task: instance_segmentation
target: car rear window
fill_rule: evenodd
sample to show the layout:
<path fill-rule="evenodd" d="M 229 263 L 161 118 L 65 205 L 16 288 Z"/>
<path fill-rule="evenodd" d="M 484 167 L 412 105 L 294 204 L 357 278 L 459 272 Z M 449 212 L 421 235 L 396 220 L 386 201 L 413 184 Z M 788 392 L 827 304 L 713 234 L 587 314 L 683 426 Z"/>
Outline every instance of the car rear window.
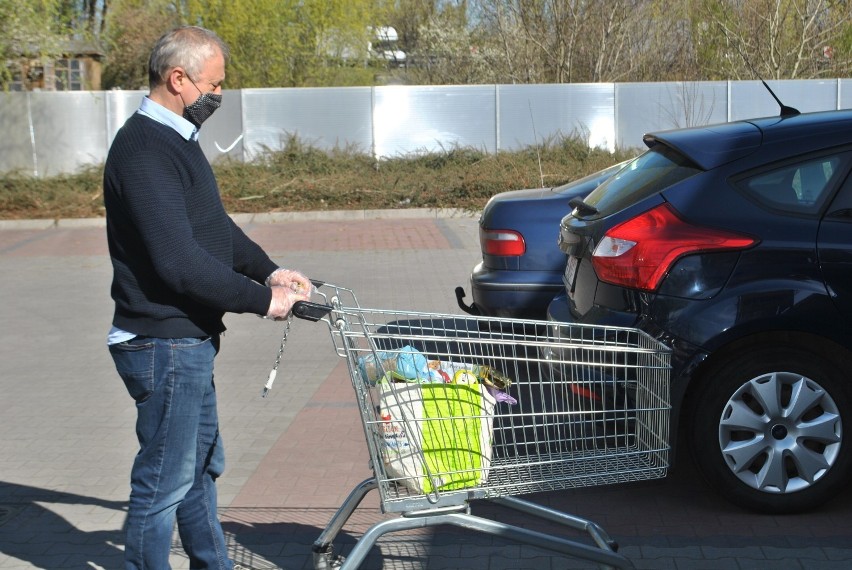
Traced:
<path fill-rule="evenodd" d="M 598 215 L 605 216 L 619 211 L 634 203 L 663 190 L 701 171 L 697 166 L 684 156 L 673 149 L 662 144 L 658 144 L 641 155 L 625 166 L 621 171 L 601 185 L 586 197 L 584 202 L 598 210 Z"/>

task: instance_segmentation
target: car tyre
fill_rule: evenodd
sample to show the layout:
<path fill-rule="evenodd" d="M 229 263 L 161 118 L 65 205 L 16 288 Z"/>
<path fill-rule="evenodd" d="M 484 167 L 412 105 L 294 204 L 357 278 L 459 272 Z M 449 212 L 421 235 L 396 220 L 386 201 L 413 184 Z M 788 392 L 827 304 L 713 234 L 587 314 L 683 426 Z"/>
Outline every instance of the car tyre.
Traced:
<path fill-rule="evenodd" d="M 768 513 L 800 512 L 814 508 L 830 499 L 847 485 L 852 455 L 852 403 L 848 384 L 838 365 L 833 361 L 797 347 L 777 346 L 752 348 L 728 357 L 702 377 L 702 388 L 693 402 L 689 434 L 691 450 L 697 467 L 709 484 L 734 504 L 750 509 Z"/>

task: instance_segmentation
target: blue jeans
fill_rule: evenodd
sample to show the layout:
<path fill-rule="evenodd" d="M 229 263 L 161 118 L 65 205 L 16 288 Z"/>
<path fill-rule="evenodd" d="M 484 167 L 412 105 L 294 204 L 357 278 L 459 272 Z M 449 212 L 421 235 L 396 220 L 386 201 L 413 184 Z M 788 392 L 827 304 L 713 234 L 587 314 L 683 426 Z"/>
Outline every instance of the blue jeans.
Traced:
<path fill-rule="evenodd" d="M 175 521 L 192 569 L 230 570 L 233 566 L 227 555 L 223 532 L 217 516 L 217 496 L 215 481 L 224 469 L 224 449 L 219 435 L 215 388 L 213 380 L 213 362 L 218 349 L 218 337 L 168 339 L 138 337 L 109 347 L 117 370 L 137 408 L 136 431 L 140 447 L 132 467 L 130 500 L 126 528 L 125 567 L 129 570 L 161 570 L 170 568 L 168 560 Z"/>

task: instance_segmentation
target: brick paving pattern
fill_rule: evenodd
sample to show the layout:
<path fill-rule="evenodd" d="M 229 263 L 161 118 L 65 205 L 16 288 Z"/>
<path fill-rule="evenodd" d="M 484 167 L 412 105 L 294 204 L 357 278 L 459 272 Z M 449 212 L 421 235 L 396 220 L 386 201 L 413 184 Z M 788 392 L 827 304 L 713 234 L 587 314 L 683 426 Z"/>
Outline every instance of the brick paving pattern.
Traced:
<path fill-rule="evenodd" d="M 121 532 L 129 484 L 127 479 L 135 448 L 133 407 L 114 371 L 104 344 L 112 309 L 108 294 L 110 271 L 102 224 L 97 221 L 0 223 L 0 322 L 4 323 L 0 348 L 0 458 L 0 570 L 121 568 Z M 257 569 L 312 569 L 311 545 L 352 488 L 370 475 L 366 447 L 345 363 L 333 352 L 325 324 L 294 321 L 276 383 L 266 400 L 259 395 L 278 350 L 283 325 L 248 315 L 230 315 L 216 371 L 222 428 L 229 465 L 220 482 L 221 514 L 234 560 Z M 745 512 L 711 494 L 689 464 L 683 460 L 669 477 L 661 481 L 547 493 L 525 498 L 598 522 L 618 543 L 637 569 L 852 569 L 852 490 L 811 514 L 770 516 Z M 453 287 L 465 284 L 479 255 L 476 218 L 420 212 L 384 212 L 357 218 L 318 214 L 238 217 L 238 222 L 283 265 L 301 269 L 313 277 L 353 288 L 363 306 L 457 313 Z M 594 564 L 495 537 L 448 526 L 389 534 L 379 540 L 361 567 L 367 569 L 492 569 L 533 570 L 594 568 Z M 395 516 L 381 514 L 377 495 L 368 495 L 344 528 L 337 543 L 344 555 L 373 523 Z M 576 535 L 494 505 L 474 503 L 472 512 L 536 530 Z M 172 559 L 173 568 L 189 568 L 176 537 Z"/>

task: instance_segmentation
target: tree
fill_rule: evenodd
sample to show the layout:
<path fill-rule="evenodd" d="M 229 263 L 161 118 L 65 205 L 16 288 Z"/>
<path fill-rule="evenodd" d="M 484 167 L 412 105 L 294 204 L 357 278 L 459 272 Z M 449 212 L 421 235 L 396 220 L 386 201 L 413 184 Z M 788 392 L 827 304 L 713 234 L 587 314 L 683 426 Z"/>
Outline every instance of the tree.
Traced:
<path fill-rule="evenodd" d="M 474 84 L 492 81 L 491 65 L 488 60 L 494 56 L 487 36 L 480 36 L 481 29 L 471 25 L 468 20 L 469 5 L 467 0 L 446 1 L 424 0 L 401 0 L 385 11 L 383 21 L 395 28 L 401 37 L 400 48 L 409 56 L 404 77 L 407 82 L 418 84 Z"/>
<path fill-rule="evenodd" d="M 413 53 L 418 52 L 421 29 L 435 19 L 439 12 L 438 3 L 434 0 L 397 0 L 390 5 L 386 6 L 382 15 L 386 25 L 393 26 L 398 32 L 400 39 L 400 48 L 407 53 Z"/>
<path fill-rule="evenodd" d="M 369 39 L 369 27 L 375 23 L 376 3 L 370 0 L 187 0 L 188 18 L 216 31 L 230 45 L 232 58 L 228 70 L 228 86 L 233 87 L 266 87 L 320 85 L 327 84 L 328 78 L 340 74 L 335 70 L 328 69 L 341 63 L 330 48 L 329 37 L 346 38 L 355 46 L 366 46 Z"/>
<path fill-rule="evenodd" d="M 663 74 L 672 71 L 672 60 L 681 58 L 682 53 L 676 50 L 681 38 L 678 29 L 678 8 L 685 0 L 482 0 L 476 3 L 476 18 L 485 35 L 491 36 L 493 49 L 502 54 L 494 63 L 494 77 L 501 81 L 528 83 L 626 81 L 635 79 L 638 73 Z"/>
<path fill-rule="evenodd" d="M 106 17 L 103 36 L 103 42 L 107 51 L 107 55 L 102 77 L 104 89 L 118 88 L 133 89 L 146 88 L 148 84 L 148 59 L 152 48 L 158 38 L 168 30 L 180 24 L 182 18 L 176 5 L 171 0 L 116 0 Z"/>
<path fill-rule="evenodd" d="M 577 27 L 562 27 L 567 16 L 562 9 L 563 2 L 548 0 L 498 0 L 476 2 L 475 13 L 484 36 L 491 38 L 501 57 L 492 61 L 494 76 L 503 78 L 501 82 L 520 83 L 533 83 L 559 81 L 570 66 L 570 59 L 574 52 L 569 47 Z M 568 33 L 556 33 L 560 30 Z"/>
<path fill-rule="evenodd" d="M 23 58 L 36 60 L 55 59 L 61 55 L 62 42 L 67 36 L 68 29 L 61 19 L 61 6 L 59 0 L 0 0 L 0 22 L 4 22 L 0 28 L 0 57 L 7 64 L 0 66 L 0 88 L 6 91 L 20 69 L 19 63 Z"/>
<path fill-rule="evenodd" d="M 477 30 L 472 30 L 449 21 L 438 18 L 421 27 L 418 33 L 417 47 L 411 54 L 412 64 L 407 71 L 406 76 L 409 81 L 419 84 L 478 84 L 494 82 L 493 61 L 499 58 L 499 54 L 488 41 L 477 34 Z"/>
<path fill-rule="evenodd" d="M 100 42 L 106 51 L 103 86 L 137 88 L 147 85 L 147 59 L 152 45 L 163 32 L 182 23 L 200 24 L 218 32 L 232 49 L 227 81 L 228 88 L 298 86 L 366 85 L 378 82 L 386 62 L 370 57 L 368 47 L 374 28 L 392 25 L 400 35 L 399 48 L 409 55 L 406 69 L 392 71 L 411 83 L 541 83 L 745 79 L 749 78 L 783 79 L 850 76 L 852 72 L 852 23 L 849 0 L 123 0 L 0 0 L 0 53 L 9 64 L 0 68 L 0 88 L 8 89 L 17 61 L 58 58 L 68 38 Z"/>
<path fill-rule="evenodd" d="M 702 63 L 713 78 L 753 79 L 759 77 L 765 79 L 783 79 L 814 78 L 829 75 L 841 77 L 849 74 L 849 43 L 843 39 L 850 33 L 849 4 L 846 0 L 753 0 L 749 2 L 735 2 L 728 0 L 705 0 L 694 14 L 696 34 Z"/>
<path fill-rule="evenodd" d="M 105 19 L 110 2 L 109 0 L 58 0 L 61 17 L 74 32 L 76 37 L 95 41 L 99 39 L 105 28 Z"/>
<path fill-rule="evenodd" d="M 431 52 L 431 57 L 419 59 L 429 67 L 428 73 L 410 72 L 411 79 L 453 83 L 467 81 L 475 67 L 477 81 L 520 83 L 708 80 L 761 77 L 782 79 L 849 76 L 852 51 L 852 29 L 849 0 L 622 0 L 469 0 L 466 5 L 470 20 L 462 30 L 446 24 L 437 19 L 442 3 L 425 0 L 404 0 L 396 5 L 415 14 L 409 20 L 419 21 L 416 46 L 407 48 L 415 53 Z M 472 60 L 470 50 L 474 48 L 481 57 Z"/>
<path fill-rule="evenodd" d="M 377 22 L 379 4 L 371 0 L 302 0 L 298 10 L 302 44 L 306 52 L 303 61 L 308 64 L 302 71 L 301 82 L 307 85 L 333 85 L 347 75 L 359 79 L 358 83 L 372 83 L 373 72 L 364 68 L 365 61 L 369 66 L 369 54 L 366 49 L 373 38 L 373 30 L 382 24 Z M 342 72 L 349 70 L 348 74 Z"/>

